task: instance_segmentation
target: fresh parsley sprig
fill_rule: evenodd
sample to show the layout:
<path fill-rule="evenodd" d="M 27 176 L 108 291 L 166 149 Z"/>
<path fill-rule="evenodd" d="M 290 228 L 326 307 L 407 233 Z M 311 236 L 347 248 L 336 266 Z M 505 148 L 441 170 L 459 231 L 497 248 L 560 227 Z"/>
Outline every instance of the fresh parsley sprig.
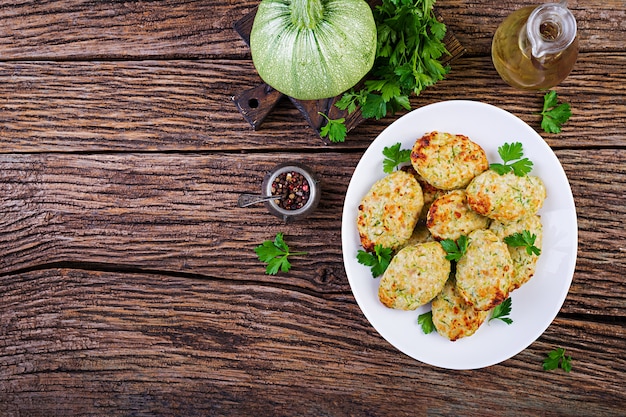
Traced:
<path fill-rule="evenodd" d="M 380 243 L 374 247 L 374 253 L 367 252 L 363 250 L 359 250 L 357 254 L 357 259 L 359 263 L 370 267 L 373 278 L 383 275 L 391 261 L 393 251 L 391 249 L 383 247 Z"/>
<path fill-rule="evenodd" d="M 436 329 L 433 322 L 432 315 L 432 311 L 429 311 L 418 316 L 418 323 L 421 327 L 422 330 L 424 334 L 429 334 L 436 330 Z"/>
<path fill-rule="evenodd" d="M 510 325 L 514 322 L 511 318 L 507 317 L 511 312 L 512 308 L 512 301 L 510 297 L 501 303 L 491 310 L 491 314 L 488 321 L 490 322 L 493 320 L 500 320 Z"/>
<path fill-rule="evenodd" d="M 557 348 L 549 352 L 546 359 L 544 359 L 543 364 L 543 370 L 552 370 L 556 369 L 560 367 L 562 369 L 566 372 L 570 372 L 572 367 L 571 363 L 572 359 L 571 356 L 565 356 L 565 349 L 561 348 Z"/>
<path fill-rule="evenodd" d="M 523 158 L 523 145 L 519 142 L 512 143 L 506 143 L 498 148 L 498 152 L 504 163 L 494 163 L 490 164 L 490 168 L 499 174 L 502 175 L 512 171 L 516 175 L 521 177 L 527 175 L 532 170 L 533 164 L 528 158 Z"/>
<path fill-rule="evenodd" d="M 397 143 L 389 147 L 385 147 L 383 150 L 383 155 L 386 157 L 383 161 L 383 171 L 386 173 L 392 173 L 397 166 L 410 161 L 411 150 L 405 150 L 401 149 L 401 143 Z"/>
<path fill-rule="evenodd" d="M 558 103 L 558 97 L 556 91 L 552 90 L 545 94 L 543 108 L 542 112 L 540 113 L 542 117 L 541 126 L 544 131 L 548 133 L 560 133 L 563 124 L 568 121 L 572 114 L 570 104 L 568 103 Z"/>
<path fill-rule="evenodd" d="M 525 247 L 528 255 L 533 255 L 539 256 L 541 252 L 539 248 L 534 245 L 537 237 L 535 234 L 531 234 L 528 230 L 525 230 L 520 233 L 518 232 L 504 238 L 504 242 L 509 245 L 515 247 Z"/>
<path fill-rule="evenodd" d="M 284 241 L 283 233 L 277 233 L 277 234 L 274 240 L 267 240 L 254 249 L 260 260 L 268 264 L 266 268 L 266 273 L 270 275 L 276 275 L 279 271 L 288 272 L 291 267 L 288 257 L 291 256 L 306 255 L 308 252 L 291 252 L 288 245 Z"/>
<path fill-rule="evenodd" d="M 345 124 L 345 118 L 331 119 L 325 114 L 321 112 L 317 112 L 326 119 L 327 123 L 321 127 L 320 132 L 320 137 L 327 137 L 332 142 L 336 143 L 340 142 L 344 142 L 347 134 L 347 128 Z"/>
<path fill-rule="evenodd" d="M 446 259 L 452 261 L 456 261 L 460 260 L 462 256 L 466 253 L 469 241 L 465 235 L 462 235 L 455 241 L 451 239 L 447 239 L 440 241 L 440 243 L 444 250 L 447 252 Z"/>

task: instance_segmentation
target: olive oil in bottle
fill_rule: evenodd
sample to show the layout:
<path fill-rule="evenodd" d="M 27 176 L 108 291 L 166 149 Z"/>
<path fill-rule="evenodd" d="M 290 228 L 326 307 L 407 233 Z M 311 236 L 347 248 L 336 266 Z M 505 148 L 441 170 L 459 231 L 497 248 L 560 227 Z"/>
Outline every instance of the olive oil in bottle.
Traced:
<path fill-rule="evenodd" d="M 568 76 L 574 65 L 578 54 L 578 41 L 576 35 L 576 19 L 563 3 L 548 3 L 537 7 L 533 6 L 525 7 L 514 12 L 507 17 L 497 29 L 492 42 L 492 58 L 494 66 L 504 81 L 516 88 L 530 90 L 548 89 L 558 84 Z"/>

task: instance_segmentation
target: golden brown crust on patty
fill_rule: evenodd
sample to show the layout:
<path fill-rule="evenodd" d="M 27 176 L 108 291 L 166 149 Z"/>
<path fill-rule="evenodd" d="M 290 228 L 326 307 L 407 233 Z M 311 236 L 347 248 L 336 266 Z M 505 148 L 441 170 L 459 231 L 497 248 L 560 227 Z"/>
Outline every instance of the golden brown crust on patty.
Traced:
<path fill-rule="evenodd" d="M 461 235 L 467 235 L 474 230 L 487 228 L 489 224 L 489 219 L 471 210 L 467 202 L 466 194 L 464 190 L 454 190 L 438 198 L 432 203 L 427 216 L 427 226 L 433 237 L 437 240 L 451 239 L 456 241 Z"/>
<path fill-rule="evenodd" d="M 535 214 L 541 208 L 546 197 L 546 190 L 542 180 L 535 176 L 524 176 L 520 177 L 511 172 L 501 175 L 492 170 L 488 170 L 474 178 L 468 186 L 466 190 L 469 206 L 476 212 L 491 219 L 509 222 Z"/>
<path fill-rule="evenodd" d="M 363 198 L 358 208 L 357 225 L 362 246 L 367 251 L 373 251 L 377 243 L 387 248 L 396 249 L 406 242 L 412 234 L 423 206 L 423 196 L 421 188 L 414 176 L 404 171 L 397 171 L 386 176 L 374 184 Z"/>
<path fill-rule="evenodd" d="M 416 141 L 411 151 L 411 163 L 420 176 L 434 187 L 443 190 L 450 190 L 463 188 L 477 175 L 486 170 L 489 166 L 485 152 L 481 147 L 466 136 L 440 132 L 434 132 L 428 133 Z"/>
<path fill-rule="evenodd" d="M 432 302 L 432 315 L 433 323 L 438 333 L 452 341 L 455 341 L 461 338 L 473 335 L 489 315 L 489 311 L 481 311 L 477 310 L 466 302 L 456 289 L 456 283 L 454 278 L 450 278 L 442 290 Z"/>

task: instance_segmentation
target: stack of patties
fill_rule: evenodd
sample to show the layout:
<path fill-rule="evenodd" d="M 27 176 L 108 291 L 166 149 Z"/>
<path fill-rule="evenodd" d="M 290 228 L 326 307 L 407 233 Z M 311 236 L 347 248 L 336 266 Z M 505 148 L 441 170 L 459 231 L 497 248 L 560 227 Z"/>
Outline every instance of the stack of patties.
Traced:
<path fill-rule="evenodd" d="M 411 311 L 432 301 L 433 324 L 439 333 L 451 340 L 472 335 L 488 316 L 489 311 L 506 299 L 511 291 L 518 288 L 533 276 L 538 255 L 528 253 L 524 248 L 508 246 L 503 240 L 508 236 L 526 231 L 537 236 L 535 246 L 541 248 L 541 221 L 537 214 L 546 196 L 545 187 L 538 177 L 509 174 L 501 175 L 491 170 L 484 150 L 466 136 L 432 131 L 416 141 L 411 152 L 411 167 L 388 175 L 374 184 L 360 203 L 357 224 L 363 248 L 372 253 L 377 245 L 394 250 L 394 255 L 379 284 L 378 298 L 387 307 Z M 466 253 L 454 264 L 446 258 L 447 254 L 439 242 L 448 239 L 456 242 L 462 235 L 468 238 Z"/>

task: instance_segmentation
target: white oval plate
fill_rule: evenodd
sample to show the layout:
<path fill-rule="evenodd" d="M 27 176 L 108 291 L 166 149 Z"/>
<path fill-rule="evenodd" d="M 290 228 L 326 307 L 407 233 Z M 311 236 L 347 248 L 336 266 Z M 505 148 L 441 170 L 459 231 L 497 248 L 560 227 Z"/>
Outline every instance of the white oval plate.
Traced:
<path fill-rule="evenodd" d="M 356 300 L 366 317 L 379 334 L 400 351 L 417 360 L 434 366 L 451 369 L 476 369 L 496 364 L 512 357 L 526 348 L 542 334 L 555 318 L 567 295 L 574 272 L 577 253 L 577 220 L 573 196 L 565 173 L 555 154 L 538 133 L 520 119 L 504 110 L 488 104 L 471 101 L 445 101 L 422 107 L 403 116 L 386 128 L 371 144 L 356 167 L 349 185 L 344 205 L 342 223 L 342 248 L 347 277 Z M 379 279 L 372 278 L 369 268 L 358 263 L 355 255 L 361 247 L 356 224 L 357 209 L 362 198 L 375 181 L 383 177 L 383 148 L 400 142 L 403 149 L 411 149 L 416 139 L 431 131 L 439 131 L 465 135 L 483 147 L 490 162 L 502 162 L 496 149 L 506 142 L 522 142 L 525 154 L 534 164 L 532 173 L 543 180 L 547 190 L 547 197 L 540 213 L 543 225 L 543 249 L 537 265 L 535 276 L 526 284 L 511 294 L 513 324 L 509 325 L 499 320 L 484 323 L 474 335 L 452 342 L 434 332 L 425 336 L 417 322 L 418 315 L 430 310 L 430 304 L 413 311 L 401 311 L 387 308 L 377 298 Z"/>

